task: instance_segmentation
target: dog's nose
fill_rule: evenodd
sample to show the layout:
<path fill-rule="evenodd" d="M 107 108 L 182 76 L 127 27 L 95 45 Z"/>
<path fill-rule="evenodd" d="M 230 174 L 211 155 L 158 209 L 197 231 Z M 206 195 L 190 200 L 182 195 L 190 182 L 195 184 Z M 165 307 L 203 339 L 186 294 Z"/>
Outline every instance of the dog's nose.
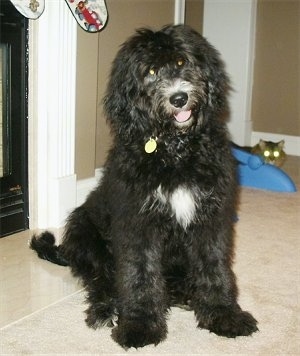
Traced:
<path fill-rule="evenodd" d="M 169 100 L 171 104 L 177 108 L 181 108 L 186 104 L 188 100 L 188 96 L 187 93 L 183 92 L 177 92 L 171 96 Z"/>

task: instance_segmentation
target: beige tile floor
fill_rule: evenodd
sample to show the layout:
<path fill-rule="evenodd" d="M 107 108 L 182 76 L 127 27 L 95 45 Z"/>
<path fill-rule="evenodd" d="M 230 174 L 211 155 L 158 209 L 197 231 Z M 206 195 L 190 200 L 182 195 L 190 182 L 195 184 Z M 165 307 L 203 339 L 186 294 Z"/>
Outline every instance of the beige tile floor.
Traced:
<path fill-rule="evenodd" d="M 28 246 L 28 241 L 32 233 L 28 230 L 20 233 L 5 237 L 0 239 L 0 327 L 2 327 L 16 321 L 57 301 L 73 293 L 81 288 L 76 279 L 72 277 L 70 270 L 66 267 L 61 267 L 39 259 L 35 254 Z"/>

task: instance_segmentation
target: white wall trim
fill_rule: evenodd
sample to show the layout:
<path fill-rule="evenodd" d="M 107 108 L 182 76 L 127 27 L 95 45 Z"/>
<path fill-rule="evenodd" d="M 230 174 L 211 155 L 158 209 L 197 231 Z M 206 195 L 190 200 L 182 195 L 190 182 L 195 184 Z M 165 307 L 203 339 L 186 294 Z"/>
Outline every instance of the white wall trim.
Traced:
<path fill-rule="evenodd" d="M 77 195 L 76 206 L 78 206 L 82 205 L 85 201 L 89 193 L 96 187 L 97 183 L 96 177 L 92 177 L 90 178 L 82 179 L 77 181 Z"/>
<path fill-rule="evenodd" d="M 175 0 L 174 13 L 174 23 L 175 25 L 180 24 L 184 24 L 185 22 L 185 0 Z"/>
<path fill-rule="evenodd" d="M 213 44 L 220 53 L 226 65 L 227 71 L 230 77 L 232 86 L 234 90 L 231 94 L 230 101 L 231 117 L 228 125 L 233 141 L 241 145 L 250 144 L 252 127 L 251 116 L 252 90 L 255 41 L 256 17 L 257 0 L 204 0 L 203 35 Z"/>
<path fill-rule="evenodd" d="M 69 212 L 76 204 L 76 176 L 74 172 L 75 138 L 75 112 L 77 24 L 64 1 L 48 1 L 43 14 L 38 20 L 30 21 L 29 34 L 30 41 L 29 46 L 29 93 L 28 97 L 29 115 L 29 163 L 30 229 L 41 228 L 58 227 L 62 225 Z"/>
<path fill-rule="evenodd" d="M 77 181 L 77 198 L 76 205 L 79 206 L 84 203 L 87 197 L 92 190 L 96 188 L 96 187 L 99 183 L 103 175 L 104 169 L 102 168 L 97 168 L 95 171 L 95 176 L 93 177 L 84 179 Z"/>
<path fill-rule="evenodd" d="M 253 146 L 258 143 L 260 139 L 262 139 L 268 141 L 278 142 L 283 139 L 285 142 L 284 149 L 287 154 L 296 156 L 300 156 L 300 136 L 296 136 L 277 134 L 261 132 L 252 132 L 251 141 L 251 146 Z"/>

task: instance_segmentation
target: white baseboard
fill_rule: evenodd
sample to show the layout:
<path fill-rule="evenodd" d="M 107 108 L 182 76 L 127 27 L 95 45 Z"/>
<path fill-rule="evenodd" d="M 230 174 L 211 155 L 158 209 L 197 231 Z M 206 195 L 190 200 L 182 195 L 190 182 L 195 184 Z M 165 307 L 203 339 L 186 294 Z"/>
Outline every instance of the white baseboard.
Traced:
<path fill-rule="evenodd" d="M 44 226 L 42 225 L 38 226 L 41 228 L 46 228 L 51 227 L 58 228 L 64 225 L 67 217 L 73 209 L 76 202 L 76 175 L 74 174 L 72 175 L 49 179 L 48 194 L 47 205 L 45 204 L 46 209 L 42 209 L 45 216 L 46 222 Z"/>
<path fill-rule="evenodd" d="M 252 146 L 258 143 L 260 139 L 277 142 L 283 139 L 285 143 L 284 149 L 287 154 L 296 156 L 300 156 L 300 136 L 296 136 L 286 135 L 277 134 L 261 132 L 252 132 L 251 139 L 251 146 Z"/>
<path fill-rule="evenodd" d="M 97 185 L 103 174 L 103 168 L 99 168 L 95 170 L 95 176 L 90 178 L 84 179 L 77 181 L 77 193 L 76 206 L 79 206 L 84 203 L 88 195 Z"/>
<path fill-rule="evenodd" d="M 91 191 L 96 187 L 97 181 L 95 177 L 90 178 L 84 179 L 78 181 L 77 184 L 77 191 L 76 206 L 79 206 L 83 204 L 86 199 L 86 198 Z"/>

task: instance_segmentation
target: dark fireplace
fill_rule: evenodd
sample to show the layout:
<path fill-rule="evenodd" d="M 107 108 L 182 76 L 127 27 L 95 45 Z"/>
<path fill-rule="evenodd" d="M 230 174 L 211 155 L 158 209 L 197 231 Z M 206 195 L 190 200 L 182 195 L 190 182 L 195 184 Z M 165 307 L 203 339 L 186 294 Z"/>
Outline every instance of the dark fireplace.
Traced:
<path fill-rule="evenodd" d="M 28 189 L 27 160 L 28 154 L 27 139 L 27 50 L 28 22 L 14 7 L 8 0 L 1 0 L 0 5 L 0 36 L 1 41 L 0 46 L 0 236 L 2 237 L 28 228 Z"/>

